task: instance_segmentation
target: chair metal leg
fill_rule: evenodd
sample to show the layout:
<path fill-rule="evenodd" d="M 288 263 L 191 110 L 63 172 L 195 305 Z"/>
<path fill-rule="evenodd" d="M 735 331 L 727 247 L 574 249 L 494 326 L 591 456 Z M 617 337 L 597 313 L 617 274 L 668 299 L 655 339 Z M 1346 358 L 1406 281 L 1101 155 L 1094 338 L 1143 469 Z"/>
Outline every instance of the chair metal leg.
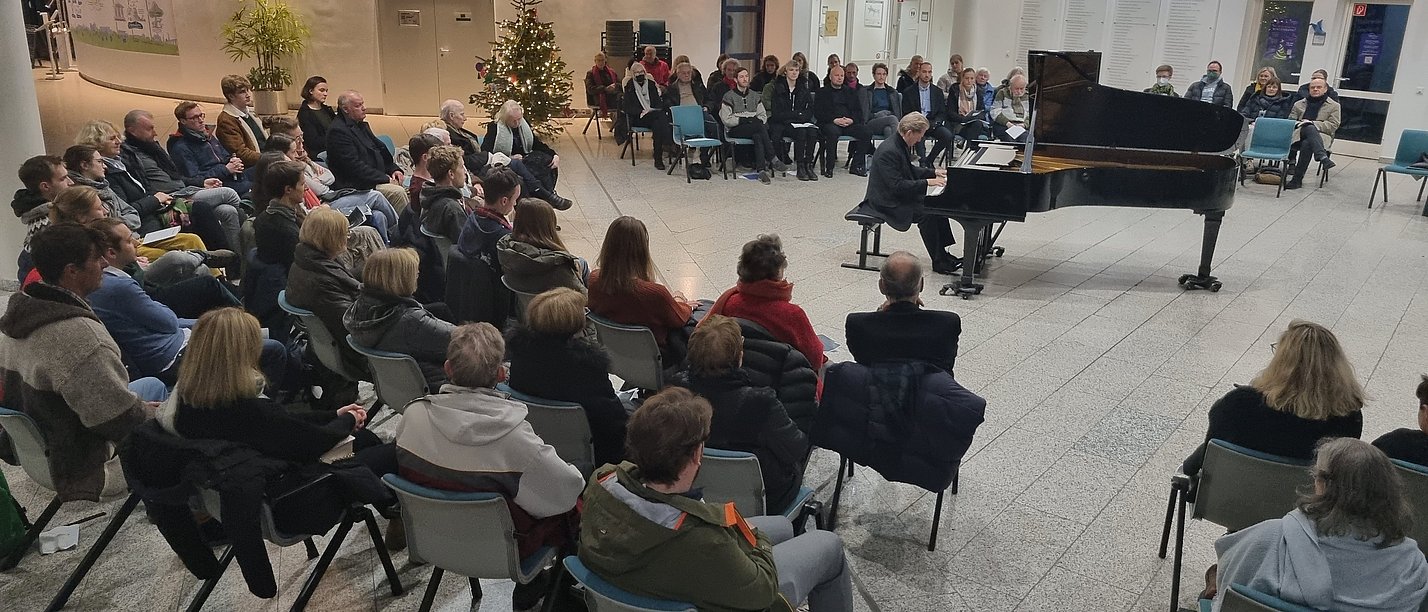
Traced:
<path fill-rule="evenodd" d="M 834 494 L 830 504 L 827 527 L 830 531 L 836 529 L 838 506 L 840 500 L 843 482 L 843 473 L 844 467 L 849 461 L 840 455 L 840 463 L 836 478 Z"/>
<path fill-rule="evenodd" d="M 131 493 L 97 540 L 91 547 L 79 564 L 70 575 L 62 587 L 49 604 L 47 610 L 54 611 L 62 609 L 81 582 L 137 506 L 140 500 L 137 494 Z"/>
<path fill-rule="evenodd" d="M 472 593 L 473 602 L 479 602 L 483 597 L 483 591 L 480 583 L 480 579 L 476 578 L 468 578 L 469 586 Z"/>
<path fill-rule="evenodd" d="M 56 513 L 62 504 L 60 498 L 57 494 L 46 507 L 38 518 L 27 531 L 13 552 L 0 565 L 0 571 L 8 571 L 16 566 Z"/>
<path fill-rule="evenodd" d="M 848 460 L 847 469 L 847 477 L 851 479 L 854 475 L 854 463 L 850 460 Z"/>
<path fill-rule="evenodd" d="M 389 581 L 391 591 L 393 596 L 399 596 L 404 592 L 404 588 L 396 571 L 382 537 L 382 534 L 373 514 L 364 506 L 350 511 L 362 516 L 380 561 Z"/>
<path fill-rule="evenodd" d="M 953 495 L 957 495 L 958 493 L 960 474 L 960 461 L 958 464 L 954 466 L 953 477 L 950 491 Z"/>
<path fill-rule="evenodd" d="M 420 612 L 430 612 L 434 599 L 438 591 L 440 582 L 444 574 L 444 570 L 439 567 L 434 567 L 418 611 Z"/>
<path fill-rule="evenodd" d="M 1424 188 L 1428 186 L 1428 179 L 1415 179 L 1420 181 L 1420 189 L 1416 198 L 1415 201 L 1422 201 L 1424 194 Z M 1386 191 L 1385 193 L 1385 199 L 1386 197 Z"/>
<path fill-rule="evenodd" d="M 211 578 L 203 581 L 198 592 L 196 593 L 194 598 L 186 609 L 186 612 L 198 612 L 202 607 L 234 558 L 237 550 L 232 546 L 229 546 L 222 555 L 219 561 L 219 568 L 217 574 Z"/>
<path fill-rule="evenodd" d="M 314 538 L 308 538 L 303 541 L 309 561 L 318 557 L 320 553 L 313 539 Z"/>
<path fill-rule="evenodd" d="M 1377 194 L 1380 181 L 1385 180 L 1385 172 L 1381 169 L 1377 172 L 1368 203 L 1368 208 L 1372 210 L 1372 204 Z"/>
<path fill-rule="evenodd" d="M 1182 493 L 1178 502 L 1178 510 L 1176 544 L 1174 556 L 1170 606 L 1171 612 L 1178 612 L 1178 601 L 1181 577 L 1185 520 L 1185 515 L 1187 500 Z"/>
<path fill-rule="evenodd" d="M 1172 485 L 1169 496 L 1162 534 L 1158 551 L 1158 557 L 1162 559 L 1166 557 L 1168 543 L 1174 515 L 1174 511 L 1180 492 L 1178 488 Z"/>
<path fill-rule="evenodd" d="M 353 525 L 354 519 L 353 515 L 349 513 L 343 519 L 330 539 L 320 558 L 309 575 L 291 608 L 292 612 L 301 612 L 309 602 L 322 578 Z"/>
<path fill-rule="evenodd" d="M 935 551 L 937 536 L 944 497 L 944 492 L 939 491 L 937 496 L 930 538 L 928 544 L 928 552 Z"/>

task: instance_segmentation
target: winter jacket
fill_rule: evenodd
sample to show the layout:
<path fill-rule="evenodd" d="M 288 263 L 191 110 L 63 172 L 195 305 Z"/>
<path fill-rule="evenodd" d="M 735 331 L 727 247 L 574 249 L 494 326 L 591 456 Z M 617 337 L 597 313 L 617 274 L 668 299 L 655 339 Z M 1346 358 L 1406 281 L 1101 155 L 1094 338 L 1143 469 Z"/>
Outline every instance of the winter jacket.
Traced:
<path fill-rule="evenodd" d="M 441 387 L 441 392 L 417 400 L 406 406 L 396 439 L 398 467 L 402 477 L 424 486 L 447 491 L 475 491 L 499 493 L 509 501 L 521 558 L 527 558 L 543 545 L 560 545 L 566 533 L 541 519 L 556 518 L 573 510 L 584 483 L 580 471 L 559 457 L 554 448 L 542 441 L 526 420 L 526 406 L 491 388 L 469 388 L 448 384 Z"/>
<path fill-rule="evenodd" d="M 443 369 L 453 325 L 436 317 L 413 298 L 391 296 L 366 287 L 344 316 L 344 326 L 359 345 L 378 350 L 409 355 L 417 361 L 427 381 L 428 388 L 437 388 L 446 381 L 446 375 Z"/>
<path fill-rule="evenodd" d="M 77 172 L 70 172 L 69 177 L 74 184 L 88 186 L 97 190 L 100 198 L 111 217 L 122 219 L 131 231 L 138 231 L 142 225 L 140 216 L 138 211 L 115 193 L 105 179 L 93 180 Z"/>
<path fill-rule="evenodd" d="M 522 137 L 523 128 L 519 127 L 513 130 L 511 148 L 508 152 L 504 150 L 500 152 L 509 156 L 518 155 L 526 155 L 537 152 L 541 152 L 551 156 L 557 155 L 555 151 L 536 134 L 532 133 L 532 142 L 523 142 Z M 497 134 L 499 129 L 495 121 L 487 122 L 487 131 L 481 142 L 481 149 L 488 153 L 495 152 L 498 139 Z M 522 125 L 528 126 L 526 120 L 522 118 Z M 650 101 L 654 103 L 659 98 L 655 97 Z"/>
<path fill-rule="evenodd" d="M 1289 117 L 1292 105 L 1292 97 L 1282 94 L 1271 97 L 1262 92 L 1252 95 L 1240 109 L 1240 113 L 1251 121 L 1261 117 L 1283 119 Z"/>
<path fill-rule="evenodd" d="M 942 491 L 949 486 L 984 417 L 986 401 L 960 385 L 946 372 L 931 364 L 919 362 L 866 366 L 858 363 L 842 362 L 830 366 L 825 375 L 825 392 L 811 436 L 813 443 L 875 470 L 887 480 L 912 484 L 930 491 Z"/>
<path fill-rule="evenodd" d="M 796 82 L 795 89 L 789 90 L 786 78 L 774 81 L 769 84 L 767 97 L 770 114 L 768 122 L 772 124 L 813 123 L 813 108 L 814 98 L 813 93 L 801 86 L 802 82 Z"/>
<path fill-rule="evenodd" d="M 144 234 L 169 227 L 170 222 L 158 213 L 162 206 L 156 197 L 147 190 L 147 182 L 142 178 L 139 166 L 131 166 L 118 159 L 104 158 L 106 173 L 105 178 L 110 187 L 119 198 L 129 203 L 140 214 L 142 225 L 139 233 Z"/>
<path fill-rule="evenodd" d="M 253 186 L 250 180 L 242 173 L 235 174 L 228 169 L 227 165 L 233 155 L 215 137 L 185 128 L 181 128 L 178 132 L 170 135 L 167 141 L 167 151 L 183 176 L 196 178 L 201 186 L 203 178 L 219 178 L 225 185 L 241 195 L 249 192 Z"/>
<path fill-rule="evenodd" d="M 118 346 L 126 361 L 138 376 L 157 376 L 170 368 L 187 342 L 187 334 L 183 328 L 191 328 L 196 321 L 189 319 L 181 319 L 167 306 L 151 299 L 136 280 L 118 268 L 110 267 L 105 269 L 101 287 L 86 297 L 88 302 Z"/>
<path fill-rule="evenodd" d="M 762 533 L 749 528 L 731 502 L 721 505 L 706 503 L 684 495 L 659 493 L 642 484 L 639 467 L 627 462 L 598 469 L 584 492 L 579 558 L 590 570 L 621 589 L 643 596 L 691 603 L 700 610 L 719 612 L 774 610 L 792 612 L 793 608 L 780 594 L 778 573 L 774 563 L 771 541 Z"/>
<path fill-rule="evenodd" d="M 163 404 L 155 418 L 165 430 L 190 440 L 223 440 L 249 446 L 265 456 L 299 464 L 315 463 L 327 452 L 353 433 L 356 422 L 352 413 L 338 415 L 321 425 L 293 415 L 276 401 L 262 397 L 243 398 L 222 406 L 195 406 L 180 400 L 176 395 Z"/>
<path fill-rule="evenodd" d="M 484 176 L 483 171 L 489 162 L 489 153 L 482 150 L 480 138 L 472 132 L 461 127 L 455 127 L 448 123 L 445 127 L 448 131 L 452 145 L 460 147 L 463 151 L 463 161 L 468 171 L 477 176 Z"/>
<path fill-rule="evenodd" d="M 681 105 L 680 93 L 677 79 L 671 81 L 669 86 L 664 90 L 663 95 L 664 107 L 669 108 Z M 690 90 L 697 104 L 702 105 L 707 98 L 708 94 L 708 90 L 704 83 L 697 77 L 692 77 L 690 84 Z M 650 106 L 655 107 L 654 100 Z M 638 107 L 637 99 L 634 104 Z M 637 112 L 634 116 L 638 116 Z"/>
<path fill-rule="evenodd" d="M 757 456 L 763 477 L 767 514 L 781 514 L 795 499 L 800 489 L 811 446 L 805 433 L 796 426 L 772 389 L 752 385 L 747 373 L 740 368 L 702 376 L 685 370 L 670 379 L 670 384 L 687 388 L 709 401 L 714 409 L 707 448 L 749 452 Z"/>
<path fill-rule="evenodd" d="M 339 116 L 332 123 L 327 136 L 328 166 L 334 176 L 333 189 L 373 189 L 378 185 L 389 183 L 391 175 L 399 169 L 386 147 L 375 135 L 367 121 L 355 122 L 345 116 Z"/>
<path fill-rule="evenodd" d="M 961 325 L 960 316 L 953 312 L 925 309 L 913 302 L 897 301 L 878 311 L 862 313 L 849 313 L 845 320 L 845 334 L 848 349 L 858 363 L 869 365 L 892 360 L 917 360 L 929 362 L 952 374 L 957 354 Z"/>
<path fill-rule="evenodd" d="M 334 338 L 343 338 L 346 334 L 343 318 L 347 311 L 360 295 L 361 284 L 344 263 L 327 256 L 308 244 L 298 243 L 294 253 L 294 260 L 289 270 L 286 287 L 286 299 L 291 305 L 312 311 Z M 364 358 L 343 341 L 337 343 L 348 366 L 356 371 L 367 371 L 367 365 Z"/>
<path fill-rule="evenodd" d="M 1321 139 L 1326 150 L 1331 149 L 1337 129 L 1341 124 L 1341 105 L 1326 95 L 1322 106 L 1313 121 L 1314 125 L 1319 132 Z M 1305 98 L 1294 103 L 1288 118 L 1297 121 L 1305 118 L 1309 99 Z M 1292 142 L 1298 143 L 1302 135 L 1300 130 L 1295 128 Z"/>
<path fill-rule="evenodd" d="M 295 251 L 299 242 L 300 224 L 295 210 L 283 204 L 273 202 L 253 220 L 254 242 L 258 259 L 264 263 L 279 265 L 284 274 L 293 263 Z"/>
<path fill-rule="evenodd" d="M 817 372 L 797 349 L 773 337 L 766 328 L 746 319 L 736 319 L 740 325 L 744 341 L 744 354 L 743 369 L 753 386 L 772 388 L 788 415 L 803 432 L 810 431 L 818 411 L 817 400 L 820 383 Z"/>
<path fill-rule="evenodd" d="M 572 337 L 538 333 L 524 326 L 518 326 L 507 333 L 506 351 L 510 363 L 507 384 L 515 391 L 544 399 L 580 403 L 592 430 L 595 464 L 618 463 L 624 456 L 625 425 L 628 417 L 623 404 L 615 393 L 608 376 L 610 359 L 603 347 L 578 334 Z"/>
<path fill-rule="evenodd" d="M 225 104 L 215 121 L 214 135 L 231 154 L 240 158 L 245 165 L 252 166 L 258 162 L 267 134 L 263 129 L 259 120 L 251 113 L 251 109 L 239 109 L 231 104 Z M 251 125 L 245 118 L 253 120 Z"/>
<path fill-rule="evenodd" d="M 748 283 L 741 281 L 734 287 L 725 291 L 710 309 L 710 313 L 745 319 L 762 326 L 777 340 L 791 345 L 797 350 L 816 368 L 821 368 L 826 359 L 823 352 L 823 343 L 812 326 L 804 310 L 792 302 L 792 283 L 782 280 L 761 280 Z"/>
<path fill-rule="evenodd" d="M 831 124 L 835 118 L 844 117 L 852 119 L 855 125 L 860 124 L 863 116 L 857 92 L 845 86 L 838 87 L 826 87 L 819 90 L 815 96 L 813 111 L 818 123 L 822 125 Z M 905 99 L 903 106 L 907 107 Z"/>
<path fill-rule="evenodd" d="M 458 187 L 429 184 L 422 189 L 420 205 L 422 229 L 432 234 L 445 237 L 453 243 L 458 242 L 461 231 L 467 220 L 468 216 L 461 192 Z"/>
<path fill-rule="evenodd" d="M 513 240 L 511 233 L 497 239 L 497 253 L 503 275 L 510 287 L 517 291 L 536 294 L 558 287 L 566 287 L 585 293 L 586 288 L 583 282 L 578 258 L 569 252 L 549 249 Z"/>
<path fill-rule="evenodd" d="M 875 88 L 872 84 L 858 89 L 858 95 L 863 122 L 866 123 L 874 118 L 874 94 Z M 889 85 L 877 90 L 886 92 L 888 96 L 891 116 L 903 117 L 902 107 L 902 98 L 900 93 Z"/>
<path fill-rule="evenodd" d="M 767 123 L 768 115 L 762 103 L 762 98 L 761 94 L 750 89 L 742 91 L 733 89 L 724 94 L 719 112 L 719 118 L 727 128 L 733 128 L 739 125 L 745 118 L 752 118 L 762 123 Z"/>
<path fill-rule="evenodd" d="M 500 238 L 510 234 L 512 228 L 511 223 L 490 209 L 480 207 L 469 217 L 458 238 L 458 249 L 469 259 L 482 261 L 493 269 L 500 275 L 500 266 L 497 250 L 497 244 Z"/>
<path fill-rule="evenodd" d="M 144 404 L 127 386 L 129 379 L 118 347 L 96 315 L 82 298 L 63 288 L 42 281 L 31 284 L 10 296 L 0 326 L 0 406 L 24 413 L 33 419 L 49 444 L 49 466 L 60 500 L 99 500 L 106 487 L 105 463 L 114 455 L 114 445 L 124 439 L 132 429 L 148 417 Z"/>
<path fill-rule="evenodd" d="M 174 192 L 189 186 L 202 187 L 205 178 L 182 172 L 169 153 L 156 141 L 143 141 L 126 132 L 120 151 L 120 159 L 139 176 L 147 192 Z"/>
<path fill-rule="evenodd" d="M 1212 99 L 1213 104 L 1229 107 L 1234 103 L 1234 95 L 1231 86 L 1226 83 L 1223 79 L 1217 79 L 1214 84 L 1215 88 Z M 1203 78 L 1195 81 L 1188 87 L 1183 97 L 1189 99 L 1200 101 L 1202 98 L 1204 89 L 1207 85 Z"/>
<path fill-rule="evenodd" d="M 1257 451 L 1288 458 L 1308 460 L 1314 458 L 1314 447 L 1321 438 L 1342 437 L 1359 438 L 1363 432 L 1363 413 L 1358 410 L 1346 415 L 1320 420 L 1304 419 L 1290 412 L 1279 410 L 1269 405 L 1263 393 L 1251 386 L 1245 385 L 1236 387 L 1211 406 L 1205 440 L 1218 439 Z M 1202 443 L 1182 465 L 1183 474 L 1197 475 L 1203 464 L 1206 444 Z"/>

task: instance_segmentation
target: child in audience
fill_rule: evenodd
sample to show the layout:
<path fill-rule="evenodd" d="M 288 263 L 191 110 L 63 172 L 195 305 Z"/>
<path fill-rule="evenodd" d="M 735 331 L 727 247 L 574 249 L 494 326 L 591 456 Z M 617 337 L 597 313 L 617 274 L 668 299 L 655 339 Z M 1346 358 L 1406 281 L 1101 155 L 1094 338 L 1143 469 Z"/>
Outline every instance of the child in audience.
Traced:
<path fill-rule="evenodd" d="M 1374 440 L 1372 444 L 1392 458 L 1423 466 L 1428 466 L 1428 375 L 1422 375 L 1416 390 L 1416 396 L 1419 403 L 1417 414 L 1417 429 L 1401 428 L 1385 434 Z"/>

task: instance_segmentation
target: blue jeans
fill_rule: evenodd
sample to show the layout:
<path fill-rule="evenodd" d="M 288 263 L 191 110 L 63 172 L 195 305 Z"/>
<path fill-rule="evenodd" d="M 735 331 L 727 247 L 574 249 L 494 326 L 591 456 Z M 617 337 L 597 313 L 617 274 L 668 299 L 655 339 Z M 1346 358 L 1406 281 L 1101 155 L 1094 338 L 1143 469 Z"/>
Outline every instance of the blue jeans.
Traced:
<path fill-rule="evenodd" d="M 345 215 L 349 214 L 354 209 L 360 209 L 368 216 L 367 224 L 377 229 L 384 242 L 390 243 L 388 231 L 391 226 L 395 224 L 398 218 L 398 214 L 389 202 L 376 190 L 359 191 L 337 199 L 329 203 L 332 208 L 341 212 Z"/>
<path fill-rule="evenodd" d="M 169 394 L 170 390 L 166 384 L 157 378 L 151 377 L 146 377 L 131 381 L 128 385 L 128 389 L 144 401 L 159 402 L 166 400 Z"/>

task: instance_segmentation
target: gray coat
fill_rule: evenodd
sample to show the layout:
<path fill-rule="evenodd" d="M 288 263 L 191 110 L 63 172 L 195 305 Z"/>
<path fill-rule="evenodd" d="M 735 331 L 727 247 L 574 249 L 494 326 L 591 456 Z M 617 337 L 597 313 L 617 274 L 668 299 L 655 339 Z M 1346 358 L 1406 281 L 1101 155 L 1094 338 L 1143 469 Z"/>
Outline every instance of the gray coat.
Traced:
<path fill-rule="evenodd" d="M 859 87 L 857 93 L 863 115 L 862 120 L 865 124 L 872 119 L 872 109 L 873 91 L 874 85 L 870 85 Z M 886 89 L 889 94 L 889 101 L 892 108 L 892 115 L 901 118 L 903 114 L 901 100 L 901 94 L 889 84 Z"/>

